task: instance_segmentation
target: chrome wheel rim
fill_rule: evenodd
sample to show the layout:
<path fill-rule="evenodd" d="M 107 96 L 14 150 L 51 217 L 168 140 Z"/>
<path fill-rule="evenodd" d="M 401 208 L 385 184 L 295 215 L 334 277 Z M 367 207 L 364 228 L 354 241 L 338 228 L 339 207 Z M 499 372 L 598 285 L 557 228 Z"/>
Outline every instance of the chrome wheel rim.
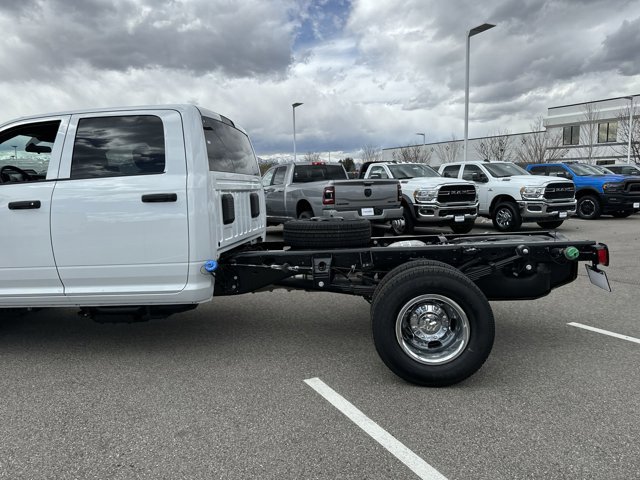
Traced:
<path fill-rule="evenodd" d="M 441 295 L 433 294 L 426 294 L 414 298 L 404 305 L 397 316 L 395 328 L 397 341 L 404 352 L 412 359 L 422 364 L 431 365 L 440 365 L 451 361 L 458 357 L 465 349 L 469 342 L 470 334 L 470 328 L 469 321 L 463 309 L 454 301 Z"/>
<path fill-rule="evenodd" d="M 510 210 L 506 209 L 501 209 L 496 212 L 496 223 L 501 227 L 506 228 L 510 226 L 513 220 L 513 216 Z"/>

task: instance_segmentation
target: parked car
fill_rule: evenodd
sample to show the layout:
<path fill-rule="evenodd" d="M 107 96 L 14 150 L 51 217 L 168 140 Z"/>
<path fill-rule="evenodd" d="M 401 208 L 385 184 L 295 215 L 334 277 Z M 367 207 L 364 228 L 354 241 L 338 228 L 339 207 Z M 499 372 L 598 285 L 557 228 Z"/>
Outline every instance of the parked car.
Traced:
<path fill-rule="evenodd" d="M 640 179 L 622 175 L 601 173 L 598 169 L 590 165 L 574 162 L 561 163 L 530 164 L 525 168 L 534 175 L 563 177 L 572 180 L 576 186 L 577 214 L 582 219 L 597 219 L 603 214 L 609 214 L 617 218 L 624 218 L 640 210 Z"/>
<path fill-rule="evenodd" d="M 427 165 L 415 163 L 379 162 L 364 162 L 361 171 L 361 178 L 368 179 L 378 178 L 399 180 L 402 190 L 402 198 L 403 214 L 401 218 L 391 221 L 392 231 L 397 235 L 413 234 L 415 226 L 435 227 L 447 226 L 455 233 L 464 234 L 472 230 L 477 215 L 478 207 L 477 192 L 473 183 L 462 180 L 441 177 L 437 172 Z"/>
<path fill-rule="evenodd" d="M 553 177 L 544 179 L 537 178 L 518 166 L 510 162 L 473 162 L 449 163 L 440 166 L 439 171 L 445 177 L 458 178 L 474 182 L 478 189 L 479 201 L 479 215 L 490 218 L 498 231 L 511 231 L 518 230 L 523 222 L 536 222 L 541 228 L 552 229 L 559 227 L 567 217 L 575 213 L 576 208 L 575 191 L 573 183 L 564 178 Z"/>
<path fill-rule="evenodd" d="M 615 164 L 613 165 L 606 165 L 607 169 L 616 174 L 628 175 L 635 176 L 640 176 L 640 167 L 635 164 Z"/>
<path fill-rule="evenodd" d="M 342 165 L 319 162 L 307 162 L 303 163 L 291 163 L 274 166 L 265 173 L 262 180 L 266 198 L 267 224 L 278 224 L 294 219 L 309 218 L 323 216 L 339 216 L 345 218 L 365 218 L 374 222 L 384 222 L 401 217 L 402 213 L 399 181 L 395 180 L 350 180 Z"/>

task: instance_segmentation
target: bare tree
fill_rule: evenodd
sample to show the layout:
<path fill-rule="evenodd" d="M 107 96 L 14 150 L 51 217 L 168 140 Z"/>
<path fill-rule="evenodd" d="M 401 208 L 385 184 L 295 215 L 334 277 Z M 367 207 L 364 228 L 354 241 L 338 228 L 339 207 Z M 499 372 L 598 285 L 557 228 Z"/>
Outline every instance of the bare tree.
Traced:
<path fill-rule="evenodd" d="M 512 142 L 513 137 L 510 134 L 509 129 L 502 131 L 498 130 L 495 134 L 486 138 L 474 147 L 479 156 L 484 160 L 493 161 L 502 161 L 511 158 Z"/>
<path fill-rule="evenodd" d="M 382 160 L 382 152 L 380 148 L 372 145 L 368 144 L 363 147 L 362 152 L 362 162 L 373 162 Z"/>
<path fill-rule="evenodd" d="M 612 145 L 617 154 L 627 156 L 628 150 L 629 135 L 631 135 L 631 161 L 633 162 L 640 163 L 640 115 L 636 106 L 633 109 L 633 114 L 631 132 L 630 131 L 629 119 L 631 111 L 629 104 L 617 115 L 618 126 L 617 135 L 618 145 Z"/>
<path fill-rule="evenodd" d="M 456 139 L 454 134 L 451 134 L 451 139 L 447 142 L 443 142 L 436 145 L 436 154 L 442 163 L 451 163 L 456 161 L 462 149 L 462 142 Z"/>
<path fill-rule="evenodd" d="M 419 145 L 401 147 L 400 150 L 393 151 L 392 156 L 394 161 L 405 163 L 405 162 L 429 164 L 431 159 L 432 153 L 423 146 Z"/>
<path fill-rule="evenodd" d="M 590 164 L 594 163 L 593 158 L 595 146 L 597 141 L 598 127 L 598 121 L 600 118 L 600 113 L 595 103 L 586 103 L 583 108 L 582 119 L 584 123 L 580 125 L 579 145 L 584 145 L 580 148 L 581 156 L 586 158 L 588 163 Z"/>
<path fill-rule="evenodd" d="M 525 135 L 521 137 L 521 145 L 516 148 L 516 157 L 519 162 L 528 163 L 543 163 L 557 160 L 565 156 L 568 151 L 562 144 L 563 139 L 561 134 L 555 134 L 547 130 L 542 130 L 544 127 L 543 117 L 539 116 L 530 126 L 532 133 Z"/>
<path fill-rule="evenodd" d="M 307 152 L 304 157 L 304 162 L 310 162 L 308 163 L 315 162 L 319 162 L 321 161 L 321 157 L 319 153 L 315 152 Z"/>

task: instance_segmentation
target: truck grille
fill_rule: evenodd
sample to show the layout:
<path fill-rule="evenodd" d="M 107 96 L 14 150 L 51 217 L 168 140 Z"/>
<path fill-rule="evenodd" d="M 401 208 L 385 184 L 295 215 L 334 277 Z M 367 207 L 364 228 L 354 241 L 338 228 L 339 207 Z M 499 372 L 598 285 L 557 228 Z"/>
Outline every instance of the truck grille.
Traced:
<path fill-rule="evenodd" d="M 544 198 L 548 200 L 573 199 L 575 195 L 575 188 L 573 184 L 567 183 L 550 183 L 545 189 Z"/>
<path fill-rule="evenodd" d="M 437 199 L 439 203 L 474 202 L 476 198 L 476 191 L 474 185 L 445 185 L 439 188 Z"/>
<path fill-rule="evenodd" d="M 630 181 L 631 182 L 627 182 L 625 190 L 628 192 L 640 192 L 640 182 L 636 182 Z"/>

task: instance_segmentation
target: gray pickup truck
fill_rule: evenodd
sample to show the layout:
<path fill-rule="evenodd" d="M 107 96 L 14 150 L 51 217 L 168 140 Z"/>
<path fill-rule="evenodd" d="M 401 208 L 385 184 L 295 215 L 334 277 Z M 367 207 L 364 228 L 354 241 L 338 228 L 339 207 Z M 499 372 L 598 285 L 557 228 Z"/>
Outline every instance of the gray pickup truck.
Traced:
<path fill-rule="evenodd" d="M 265 193 L 267 218 L 268 224 L 280 224 L 292 219 L 300 219 L 324 216 L 337 216 L 351 219 L 356 218 L 365 218 L 374 222 L 385 222 L 402 217 L 401 194 L 400 183 L 396 180 L 350 180 L 342 165 L 316 162 L 282 164 L 272 168 L 265 173 L 262 180 Z"/>

